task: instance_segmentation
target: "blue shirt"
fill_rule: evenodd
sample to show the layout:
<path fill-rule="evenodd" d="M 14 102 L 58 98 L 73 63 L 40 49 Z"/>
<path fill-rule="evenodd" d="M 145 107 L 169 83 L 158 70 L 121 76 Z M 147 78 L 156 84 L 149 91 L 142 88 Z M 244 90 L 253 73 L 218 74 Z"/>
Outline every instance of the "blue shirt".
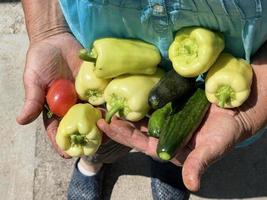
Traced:
<path fill-rule="evenodd" d="M 170 44 L 173 40 L 173 36 L 175 32 L 183 27 L 192 26 L 199 26 L 218 31 L 224 33 L 226 44 L 225 50 L 231 53 L 235 56 L 249 59 L 267 39 L 267 0 L 59 0 L 64 15 L 69 26 L 74 35 L 84 47 L 90 48 L 93 41 L 99 38 L 108 37 L 137 38 L 156 45 L 160 50 L 163 57 L 168 58 L 167 51 Z"/>
<path fill-rule="evenodd" d="M 168 49 L 173 39 L 175 32 L 184 27 L 193 26 L 199 26 L 218 31 L 223 33 L 225 37 L 225 50 L 237 57 L 243 57 L 249 61 L 251 57 L 267 39 L 267 0 L 59 0 L 65 18 L 72 32 L 79 42 L 85 47 L 90 49 L 94 40 L 105 37 L 134 38 L 146 41 L 155 45 L 160 49 L 163 59 L 168 60 Z M 265 127 L 260 133 L 238 145 L 242 147 L 253 142 L 263 134 L 263 132 L 267 132 Z"/>

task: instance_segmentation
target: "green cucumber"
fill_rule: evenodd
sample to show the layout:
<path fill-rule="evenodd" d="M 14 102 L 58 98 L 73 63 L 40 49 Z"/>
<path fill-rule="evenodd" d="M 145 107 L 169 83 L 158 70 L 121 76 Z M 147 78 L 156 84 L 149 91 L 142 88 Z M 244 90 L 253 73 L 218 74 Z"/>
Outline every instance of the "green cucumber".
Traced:
<path fill-rule="evenodd" d="M 189 92 L 190 92 L 195 89 L 195 79 L 191 79 L 183 77 L 178 74 L 172 69 L 171 70 L 164 74 L 163 76 L 158 83 L 154 86 L 150 92 L 148 100 L 149 105 L 154 109 L 158 109 L 162 107 L 168 103 L 172 101 L 177 101 L 182 98 Z"/>
<path fill-rule="evenodd" d="M 191 138 L 193 134 L 199 126 L 203 119 L 210 105 L 210 104 L 206 97 L 204 89 L 198 88 L 187 100 L 185 104 L 176 112 L 172 113 L 168 118 L 161 131 L 157 148 L 157 153 L 159 157 L 163 160 L 169 160 L 173 158 L 177 152 L 177 151 L 181 149 L 188 143 Z"/>
<path fill-rule="evenodd" d="M 149 136 L 159 138 L 160 133 L 163 126 L 166 121 L 167 116 L 171 113 L 172 109 L 172 105 L 171 102 L 170 102 L 163 107 L 154 111 L 149 119 L 148 126 L 148 134 Z"/>

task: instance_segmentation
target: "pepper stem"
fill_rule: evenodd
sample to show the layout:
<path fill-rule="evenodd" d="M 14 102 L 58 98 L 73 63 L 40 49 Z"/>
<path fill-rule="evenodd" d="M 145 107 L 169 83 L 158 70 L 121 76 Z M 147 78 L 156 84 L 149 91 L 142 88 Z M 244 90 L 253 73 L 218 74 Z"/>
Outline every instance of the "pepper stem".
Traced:
<path fill-rule="evenodd" d="M 178 56 L 185 59 L 184 61 L 187 63 L 193 62 L 192 61 L 192 60 L 198 57 L 198 53 L 199 49 L 196 41 L 193 39 L 189 37 L 185 37 L 180 43 L 177 50 Z"/>
<path fill-rule="evenodd" d="M 86 49 L 80 49 L 79 54 L 79 58 L 85 61 L 96 63 L 96 61 L 97 59 L 91 55 L 89 51 Z"/>
<path fill-rule="evenodd" d="M 80 144 L 81 145 L 85 144 L 86 142 L 86 140 L 84 136 L 77 134 L 72 135 L 70 136 L 71 140 L 72 143 L 76 145 Z"/>
<path fill-rule="evenodd" d="M 123 107 L 123 106 L 119 104 L 117 104 L 114 106 L 106 113 L 105 120 L 107 123 L 110 123 L 113 116 L 114 115 L 119 111 L 124 108 Z"/>
<path fill-rule="evenodd" d="M 215 95 L 216 97 L 219 101 L 218 105 L 223 108 L 225 107 L 225 104 L 229 104 L 235 97 L 235 93 L 233 89 L 228 85 L 226 85 L 219 87 L 218 90 L 217 90 Z"/>

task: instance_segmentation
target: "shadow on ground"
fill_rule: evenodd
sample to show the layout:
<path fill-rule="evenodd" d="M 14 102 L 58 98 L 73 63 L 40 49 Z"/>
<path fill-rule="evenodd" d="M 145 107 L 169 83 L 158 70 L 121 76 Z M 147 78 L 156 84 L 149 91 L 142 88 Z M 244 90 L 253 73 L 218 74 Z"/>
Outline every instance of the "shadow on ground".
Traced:
<path fill-rule="evenodd" d="M 118 162 L 111 164 L 106 165 L 104 184 L 104 188 L 103 195 L 104 199 L 110 199 L 114 186 L 118 180 L 119 177 L 123 175 L 138 175 L 148 177 L 150 177 L 150 158 L 147 157 L 140 153 L 129 153 L 129 154 L 118 161 Z"/>
<path fill-rule="evenodd" d="M 205 174 L 202 181 L 202 188 L 196 195 L 206 198 L 225 198 L 234 199 L 263 197 L 267 197 L 267 158 L 266 154 L 267 150 L 267 133 L 262 138 L 253 144 L 245 148 L 236 149 L 224 158 L 213 165 L 208 170 Z"/>
<path fill-rule="evenodd" d="M 136 153 L 130 153 L 116 163 L 107 165 L 105 172 L 106 176 L 105 177 L 104 188 L 105 188 L 103 193 L 104 199 L 110 199 L 113 188 L 118 179 L 122 175 L 135 175 L 156 178 L 174 187 L 183 188 L 185 191 L 185 187 L 182 182 L 181 172 L 181 168 L 176 166 L 171 163 L 162 163 L 153 160 L 149 157 L 143 154 L 135 152 Z"/>
<path fill-rule="evenodd" d="M 219 161 L 210 167 L 203 177 L 201 190 L 194 195 L 207 199 L 209 198 L 222 199 L 239 199 L 246 198 L 267 197 L 267 186 L 266 182 L 267 178 L 267 158 L 266 154 L 267 150 L 267 136 L 264 136 L 263 138 L 252 145 L 245 148 L 236 149 Z M 119 161 L 111 165 L 107 170 L 108 177 L 104 183 L 104 187 L 107 188 L 104 195 L 108 200 L 111 195 L 113 187 L 120 175 L 138 175 L 150 177 L 151 173 L 150 169 L 151 165 L 151 159 L 139 153 L 131 153 Z"/>

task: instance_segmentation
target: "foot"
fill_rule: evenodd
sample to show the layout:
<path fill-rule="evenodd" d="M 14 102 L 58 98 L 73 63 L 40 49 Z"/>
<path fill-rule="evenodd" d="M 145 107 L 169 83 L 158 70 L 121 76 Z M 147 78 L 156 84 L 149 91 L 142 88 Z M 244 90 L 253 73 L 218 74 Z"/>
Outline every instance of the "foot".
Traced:
<path fill-rule="evenodd" d="M 102 188 L 102 184 L 104 173 L 104 167 L 101 168 L 97 174 L 91 176 L 87 176 L 81 173 L 77 166 L 79 159 L 75 164 L 75 168 L 74 168 L 71 180 L 69 184 L 68 193 L 68 200 L 100 200 L 101 198 Z"/>
<path fill-rule="evenodd" d="M 153 160 L 152 159 L 151 166 L 151 181 L 152 195 L 154 200 L 184 200 L 188 199 L 189 195 L 189 191 L 186 188 L 183 183 L 181 172 L 181 168 L 176 166 L 169 162 L 167 163 L 163 163 Z"/>

